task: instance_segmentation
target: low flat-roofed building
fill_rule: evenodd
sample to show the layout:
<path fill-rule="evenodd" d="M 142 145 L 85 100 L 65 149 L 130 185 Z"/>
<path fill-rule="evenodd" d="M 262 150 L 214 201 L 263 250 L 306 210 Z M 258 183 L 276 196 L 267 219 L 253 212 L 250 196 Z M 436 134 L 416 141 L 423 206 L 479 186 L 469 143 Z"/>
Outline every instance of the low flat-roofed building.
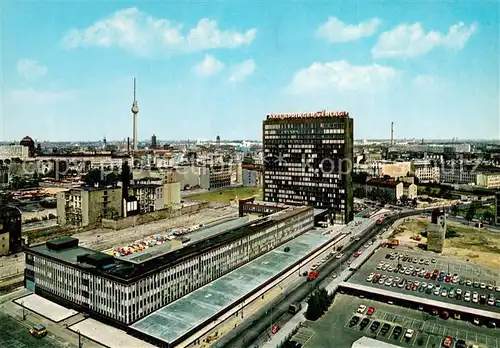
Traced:
<path fill-rule="evenodd" d="M 484 173 L 479 173 L 476 178 L 476 184 L 479 186 L 489 189 L 496 189 L 500 188 L 500 173 L 496 173 L 482 172 Z"/>
<path fill-rule="evenodd" d="M 71 303 L 88 312 L 94 313 L 118 324 L 130 324 L 221 276 L 299 236 L 312 228 L 314 219 L 312 207 L 300 206 L 285 209 L 272 215 L 248 222 L 238 221 L 234 227 L 221 231 L 216 231 L 197 240 L 186 243 L 184 247 L 145 254 L 138 253 L 131 259 L 117 258 L 113 256 L 81 247 L 75 238 L 67 238 L 50 241 L 44 244 L 34 246 L 26 250 L 26 261 L 25 280 L 26 286 L 39 295 L 63 304 Z"/>
<path fill-rule="evenodd" d="M 414 183 L 403 182 L 403 195 L 407 197 L 407 199 L 413 199 L 417 197 L 418 193 L 418 189 L 417 185 L 413 184 Z"/>
<path fill-rule="evenodd" d="M 375 199 L 387 198 L 391 202 L 395 202 L 403 196 L 404 192 L 404 183 L 391 180 L 387 180 L 378 178 L 372 178 L 363 183 L 358 183 L 354 184 L 355 192 L 362 190 L 365 197 L 373 197 Z"/>

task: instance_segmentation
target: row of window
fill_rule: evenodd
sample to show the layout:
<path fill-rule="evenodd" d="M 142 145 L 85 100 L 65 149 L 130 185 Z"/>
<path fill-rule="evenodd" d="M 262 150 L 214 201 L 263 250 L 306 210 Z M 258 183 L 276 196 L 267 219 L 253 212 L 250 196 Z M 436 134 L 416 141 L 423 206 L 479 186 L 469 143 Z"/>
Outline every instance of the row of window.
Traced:
<path fill-rule="evenodd" d="M 35 255 L 33 267 L 27 262 L 26 268 L 34 270 L 36 286 L 68 300 L 74 302 L 87 305 L 93 310 L 114 319 L 125 323 L 129 323 L 138 319 L 236 268 L 307 230 L 311 228 L 313 223 L 312 211 L 308 211 L 289 219 L 280 225 L 278 229 L 274 226 L 267 229 L 233 242 L 218 249 L 209 251 L 197 257 L 127 286 L 96 275 L 91 275 L 76 268 L 49 260 Z M 28 260 L 34 257 L 28 253 Z"/>

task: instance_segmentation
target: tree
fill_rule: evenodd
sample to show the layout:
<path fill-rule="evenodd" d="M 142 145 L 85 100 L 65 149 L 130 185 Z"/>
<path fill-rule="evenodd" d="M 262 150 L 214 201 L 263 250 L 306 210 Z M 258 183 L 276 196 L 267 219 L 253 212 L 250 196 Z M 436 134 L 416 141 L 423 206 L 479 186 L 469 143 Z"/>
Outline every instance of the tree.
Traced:
<path fill-rule="evenodd" d="M 305 317 L 309 320 L 314 321 L 318 319 L 323 313 L 321 309 L 319 297 L 314 293 L 313 293 L 309 299 L 308 302 L 308 306 Z"/>
<path fill-rule="evenodd" d="M 494 217 L 493 213 L 489 210 L 485 210 L 483 213 L 483 220 L 486 221 L 491 224 L 493 221 Z"/>
<path fill-rule="evenodd" d="M 457 204 L 453 204 L 455 205 L 452 205 L 450 210 L 450 214 L 454 216 L 458 215 L 459 211 L 458 205 Z"/>
<path fill-rule="evenodd" d="M 472 221 L 474 219 L 476 211 L 476 208 L 474 204 L 470 204 L 468 209 L 465 215 L 465 219 L 469 221 Z"/>
<path fill-rule="evenodd" d="M 103 179 L 101 171 L 98 169 L 91 169 L 85 176 L 84 181 L 86 186 L 90 186 L 92 187 L 97 185 L 101 185 L 103 183 Z"/>

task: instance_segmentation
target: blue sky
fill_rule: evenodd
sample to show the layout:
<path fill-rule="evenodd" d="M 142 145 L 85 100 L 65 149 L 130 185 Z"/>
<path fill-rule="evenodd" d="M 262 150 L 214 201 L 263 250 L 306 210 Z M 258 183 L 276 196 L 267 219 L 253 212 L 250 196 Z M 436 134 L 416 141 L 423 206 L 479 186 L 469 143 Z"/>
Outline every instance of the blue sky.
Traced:
<path fill-rule="evenodd" d="M 389 138 L 390 122 L 394 120 L 396 138 L 426 138 L 499 139 L 499 3 L 477 1 L 468 3 L 428 1 L 390 2 L 289 2 L 239 1 L 194 3 L 120 2 L 41 2 L 3 3 L 3 38 L 2 105 L 1 140 L 18 140 L 27 134 L 38 140 L 92 140 L 103 139 L 122 140 L 132 134 L 132 78 L 137 77 L 139 108 L 139 139 L 149 139 L 154 132 L 159 139 L 214 139 L 219 134 L 222 139 L 260 139 L 262 122 L 266 113 L 329 110 L 348 110 L 355 119 L 355 138 Z"/>

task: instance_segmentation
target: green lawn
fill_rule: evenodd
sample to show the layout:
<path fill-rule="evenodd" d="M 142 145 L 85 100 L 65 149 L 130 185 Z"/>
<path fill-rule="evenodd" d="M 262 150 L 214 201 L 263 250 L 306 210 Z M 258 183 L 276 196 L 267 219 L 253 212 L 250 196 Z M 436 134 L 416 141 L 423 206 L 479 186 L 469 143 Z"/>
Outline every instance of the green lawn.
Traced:
<path fill-rule="evenodd" d="M 232 200 L 252 197 L 253 195 L 258 200 L 262 200 L 262 187 L 237 187 L 235 188 L 225 189 L 217 191 L 203 193 L 185 197 L 187 199 L 192 200 L 211 201 L 224 202 L 228 202 Z"/>

